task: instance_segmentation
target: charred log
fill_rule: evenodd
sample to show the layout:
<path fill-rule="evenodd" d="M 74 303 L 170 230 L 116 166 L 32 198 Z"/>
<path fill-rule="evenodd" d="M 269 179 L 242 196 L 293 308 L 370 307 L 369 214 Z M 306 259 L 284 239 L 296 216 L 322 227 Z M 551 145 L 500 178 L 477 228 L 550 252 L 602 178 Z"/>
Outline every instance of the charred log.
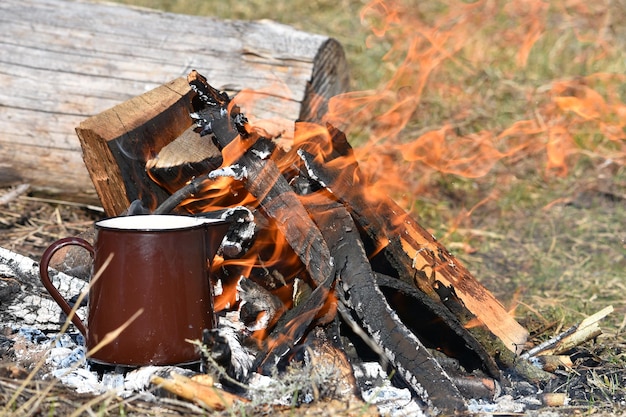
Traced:
<path fill-rule="evenodd" d="M 322 231 L 334 255 L 338 277 L 337 291 L 343 304 L 353 311 L 367 332 L 382 349 L 388 360 L 399 372 L 402 377 L 427 405 L 447 413 L 465 410 L 466 406 L 461 395 L 444 370 L 421 342 L 404 324 L 386 301 L 384 296 L 377 286 L 374 272 L 372 271 L 356 227 L 347 209 L 341 204 L 326 198 L 321 193 L 307 197 L 307 208 Z"/>

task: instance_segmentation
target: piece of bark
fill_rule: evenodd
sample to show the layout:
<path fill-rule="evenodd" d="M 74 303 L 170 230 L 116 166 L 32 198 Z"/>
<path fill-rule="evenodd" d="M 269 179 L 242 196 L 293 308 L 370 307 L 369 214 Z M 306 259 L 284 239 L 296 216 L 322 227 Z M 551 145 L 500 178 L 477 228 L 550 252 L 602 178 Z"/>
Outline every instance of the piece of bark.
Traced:
<path fill-rule="evenodd" d="M 10 190 L 1 196 L 0 197 L 0 205 L 6 205 L 18 198 L 21 195 L 27 192 L 30 187 L 30 184 L 20 184 Z"/>

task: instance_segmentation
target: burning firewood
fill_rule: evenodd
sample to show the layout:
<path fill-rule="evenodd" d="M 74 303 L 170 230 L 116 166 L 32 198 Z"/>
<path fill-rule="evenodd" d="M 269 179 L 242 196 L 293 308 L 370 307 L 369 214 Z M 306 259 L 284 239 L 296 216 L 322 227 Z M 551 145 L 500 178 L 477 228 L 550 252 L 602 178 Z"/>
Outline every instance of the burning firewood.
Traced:
<path fill-rule="evenodd" d="M 497 394 L 503 368 L 532 366 L 518 357 L 528 333 L 452 254 L 388 196 L 369 196 L 367 184 L 345 135 L 331 126 L 297 123 L 291 148 L 281 148 L 278 142 L 250 124 L 228 95 L 210 86 L 206 79 L 194 70 L 189 76 L 191 114 L 195 127 L 187 132 L 198 147 L 208 147 L 211 158 L 222 158 L 220 167 L 190 175 L 182 169 L 188 162 L 205 161 L 207 155 L 176 160 L 167 157 L 171 148 L 164 146 L 148 165 L 148 170 L 159 166 L 183 175 L 183 183 L 151 173 L 161 190 L 166 189 L 170 195 L 164 200 L 155 195 L 156 214 L 175 210 L 200 215 L 204 212 L 244 205 L 257 226 L 240 234 L 248 233 L 249 245 L 224 248 L 219 266 L 225 301 L 215 304 L 220 308 L 238 308 L 244 336 L 256 340 L 253 370 L 268 374 L 298 357 L 298 352 L 321 327 L 330 339 L 345 342 L 344 348 L 360 336 L 381 357 L 381 362 L 390 364 L 424 405 L 448 414 L 466 410 L 466 399 Z M 272 252 L 273 263 L 268 267 L 263 252 Z"/>
<path fill-rule="evenodd" d="M 297 252 L 310 275 L 315 288 L 307 300 L 287 313 L 274 331 L 281 334 L 269 334 L 270 344 L 260 359 L 259 366 L 266 371 L 277 363 L 304 334 L 325 303 L 336 276 L 338 277 L 337 290 L 343 303 L 355 313 L 357 318 L 382 348 L 388 358 L 427 405 L 446 411 L 456 411 L 465 409 L 464 401 L 457 388 L 421 342 L 403 323 L 385 301 L 385 297 L 378 287 L 365 250 L 361 242 L 358 229 L 342 203 L 329 200 L 315 205 L 309 196 L 298 197 L 289 185 L 277 165 L 286 163 L 274 155 L 275 147 L 266 139 L 256 134 L 236 108 L 231 106 L 228 96 L 210 87 L 204 77 L 193 71 L 189 77 L 190 86 L 199 96 L 193 116 L 202 133 L 211 134 L 224 156 L 224 160 L 238 173 L 248 192 L 258 200 L 260 209 L 275 220 L 292 248 Z M 488 370 L 494 371 L 495 366 L 487 365 Z M 290 156 L 280 154 L 285 160 Z M 319 197 L 319 192 L 310 195 Z"/>
<path fill-rule="evenodd" d="M 401 208 L 388 197 L 379 195 L 375 211 L 359 191 L 358 183 L 364 176 L 359 170 L 351 148 L 342 132 L 328 126 L 333 152 L 323 157 L 314 149 L 301 149 L 297 152 L 306 165 L 309 175 L 329 190 L 345 203 L 361 227 L 375 243 L 387 245 L 384 253 L 388 260 L 396 269 L 400 278 L 416 286 L 425 293 L 436 299 L 441 299 L 435 287 L 451 289 L 461 302 L 456 312 L 457 317 L 465 324 L 476 317 L 495 336 L 500 340 L 502 348 L 515 352 L 519 352 L 529 333 L 514 320 L 492 294 L 475 280 L 462 264 Z M 320 143 L 329 141 L 321 138 Z"/>
<path fill-rule="evenodd" d="M 587 341 L 597 337 L 602 333 L 600 328 L 598 322 L 613 312 L 613 306 L 609 306 L 586 318 L 579 323 L 569 328 L 563 332 L 548 340 L 538 345 L 521 355 L 521 358 L 528 359 L 542 356 L 557 355 L 561 354 Z"/>

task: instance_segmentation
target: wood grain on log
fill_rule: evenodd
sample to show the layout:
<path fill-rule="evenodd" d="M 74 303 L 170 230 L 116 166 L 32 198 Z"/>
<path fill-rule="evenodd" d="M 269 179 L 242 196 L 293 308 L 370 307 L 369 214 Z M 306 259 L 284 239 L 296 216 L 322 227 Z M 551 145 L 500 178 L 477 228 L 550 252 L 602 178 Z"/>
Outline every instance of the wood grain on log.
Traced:
<path fill-rule="evenodd" d="M 117 5 L 55 0 L 5 0 L 0 3 L 3 36 L 0 51 L 0 185 L 29 182 L 35 191 L 58 194 L 91 202 L 98 199 L 82 160 L 80 146 L 73 129 L 83 120 L 186 74 L 193 68 L 202 69 L 220 88 L 233 92 L 248 89 L 255 90 L 258 107 L 251 113 L 262 119 L 313 120 L 323 111 L 326 99 L 346 89 L 348 84 L 346 63 L 341 46 L 334 40 L 324 36 L 307 33 L 270 21 L 255 22 L 221 21 L 208 17 L 179 15 Z M 134 116 L 141 115 L 151 104 L 140 103 Z M 106 140 L 115 139 L 110 135 L 103 135 Z M 130 113 L 123 121 L 132 121 Z"/>

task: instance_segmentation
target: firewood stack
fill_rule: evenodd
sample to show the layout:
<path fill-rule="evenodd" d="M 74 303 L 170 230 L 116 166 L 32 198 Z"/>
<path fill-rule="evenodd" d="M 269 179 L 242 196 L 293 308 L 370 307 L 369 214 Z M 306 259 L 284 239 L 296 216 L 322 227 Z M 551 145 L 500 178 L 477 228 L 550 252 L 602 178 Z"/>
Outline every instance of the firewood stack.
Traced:
<path fill-rule="evenodd" d="M 146 173 L 140 180 L 153 182 L 144 190 L 155 189 L 155 184 L 170 197 L 156 196 L 155 212 L 177 211 L 186 214 L 246 205 L 254 214 L 257 231 L 249 246 L 236 253 L 223 253 L 218 274 L 223 290 L 215 305 L 223 309 L 241 303 L 241 315 L 257 341 L 258 353 L 253 369 L 266 374 L 292 358 L 314 328 L 322 328 L 340 345 L 347 340 L 358 344 L 356 333 L 362 333 L 363 344 L 382 357 L 430 410 L 451 413 L 467 410 L 468 388 L 476 380 L 491 382 L 478 384 L 489 394 L 494 394 L 488 387 L 502 381 L 501 370 L 516 367 L 523 373 L 525 368 L 516 359 L 529 335 L 461 263 L 389 197 L 368 195 L 364 176 L 345 135 L 332 126 L 298 122 L 289 147 L 252 125 L 228 95 L 212 87 L 202 75 L 192 70 L 187 80 L 191 88 L 189 113 L 195 124 L 177 139 L 191 146 L 173 142 L 146 162 Z M 187 156 L 180 159 L 181 149 Z M 255 294 L 245 299 L 246 292 Z"/>

